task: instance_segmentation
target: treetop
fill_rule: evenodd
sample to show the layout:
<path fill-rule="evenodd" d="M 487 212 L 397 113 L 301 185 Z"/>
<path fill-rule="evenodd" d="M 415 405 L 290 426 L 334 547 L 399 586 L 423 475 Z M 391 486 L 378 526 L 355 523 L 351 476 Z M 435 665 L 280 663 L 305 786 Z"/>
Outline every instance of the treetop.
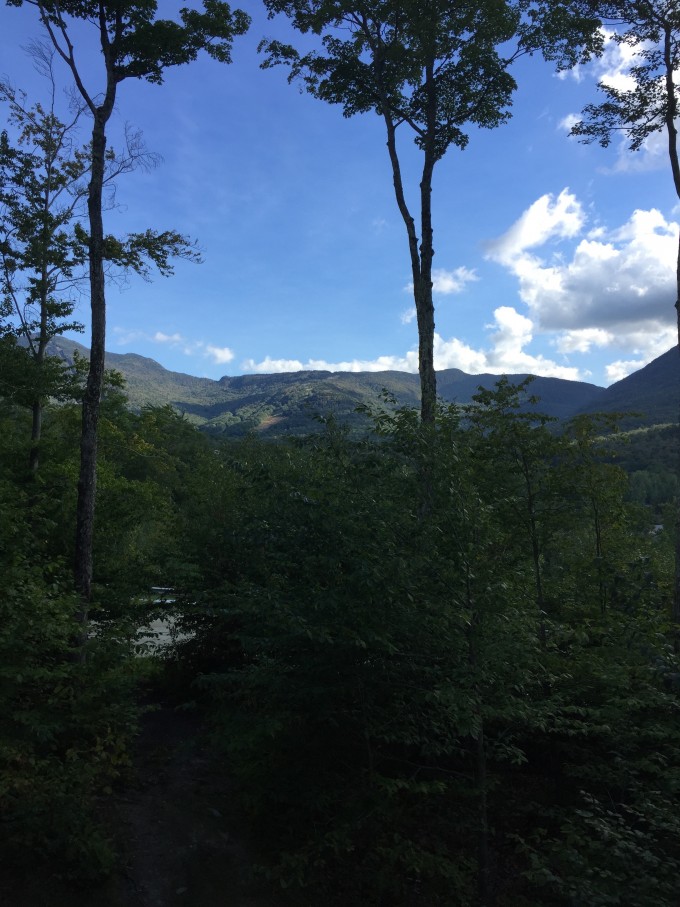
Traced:
<path fill-rule="evenodd" d="M 232 10 L 229 4 L 220 0 L 203 0 L 203 11 L 182 8 L 179 14 L 181 22 L 165 19 L 155 19 L 158 7 L 157 0 L 53 0 L 6 0 L 7 5 L 19 7 L 25 3 L 38 9 L 41 20 L 49 31 L 62 39 L 60 54 L 66 57 L 73 52 L 68 36 L 68 18 L 87 20 L 98 28 L 107 65 L 117 82 L 130 78 L 140 78 L 159 85 L 163 80 L 163 72 L 166 67 L 184 64 L 193 61 L 201 50 L 205 50 L 217 61 L 230 62 L 232 37 L 246 33 L 251 18 L 241 10 Z"/>

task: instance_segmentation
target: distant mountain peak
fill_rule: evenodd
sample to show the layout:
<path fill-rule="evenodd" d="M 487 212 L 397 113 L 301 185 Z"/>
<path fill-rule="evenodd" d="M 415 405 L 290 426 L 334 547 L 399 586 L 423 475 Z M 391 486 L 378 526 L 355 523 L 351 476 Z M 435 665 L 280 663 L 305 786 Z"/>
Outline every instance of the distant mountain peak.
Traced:
<path fill-rule="evenodd" d="M 418 407 L 419 401 L 419 380 L 416 374 L 394 371 L 372 372 L 337 372 L 304 370 L 299 372 L 226 376 L 216 380 L 170 371 L 153 359 L 133 353 L 106 353 L 106 366 L 123 373 L 131 407 L 138 409 L 145 405 L 171 405 L 193 422 L 208 431 L 235 437 L 255 429 L 267 435 L 304 434 L 316 429 L 314 415 L 334 413 L 339 420 L 359 425 L 356 407 L 359 403 L 376 404 L 381 389 L 385 388 L 403 405 Z M 593 384 L 550 377 L 535 377 L 529 391 L 540 398 L 538 410 L 561 420 L 580 413 L 627 411 L 641 411 L 640 425 L 677 421 L 680 401 L 680 355 L 673 349 L 641 369 L 606 389 Z M 487 373 L 472 375 L 452 367 L 438 372 L 439 397 L 448 402 L 469 403 L 480 385 L 491 389 L 501 376 Z M 80 343 L 61 337 L 51 341 L 50 353 L 72 360 L 74 352 L 87 357 L 90 351 Z M 508 375 L 515 384 L 525 380 L 528 374 Z"/>

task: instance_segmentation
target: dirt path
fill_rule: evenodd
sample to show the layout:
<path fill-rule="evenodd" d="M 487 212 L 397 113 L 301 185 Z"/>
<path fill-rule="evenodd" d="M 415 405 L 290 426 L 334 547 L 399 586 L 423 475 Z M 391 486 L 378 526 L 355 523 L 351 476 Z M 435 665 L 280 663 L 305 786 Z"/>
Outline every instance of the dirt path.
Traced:
<path fill-rule="evenodd" d="M 117 840 L 121 859 L 113 876 L 105 884 L 83 891 L 37 877 L 5 890 L 4 902 L 10 907 L 197 907 L 279 907 L 280 902 L 251 879 L 251 858 L 234 802 L 232 783 L 219 759 L 201 741 L 200 723 L 194 714 L 165 705 L 144 715 L 141 733 L 135 747 L 135 769 L 131 783 L 106 806 L 112 834 Z"/>

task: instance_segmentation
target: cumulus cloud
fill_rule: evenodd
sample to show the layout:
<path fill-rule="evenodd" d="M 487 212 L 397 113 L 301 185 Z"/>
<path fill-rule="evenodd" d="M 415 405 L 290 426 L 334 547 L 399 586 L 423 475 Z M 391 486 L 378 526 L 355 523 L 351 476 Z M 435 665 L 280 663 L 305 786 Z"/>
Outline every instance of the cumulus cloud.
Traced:
<path fill-rule="evenodd" d="M 609 231 L 601 226 L 584 234 L 585 220 L 582 208 L 577 199 L 564 190 L 558 198 L 543 196 L 531 205 L 502 237 L 488 244 L 487 257 L 505 266 L 518 280 L 520 297 L 539 331 L 556 334 L 555 345 L 561 353 L 587 352 L 593 347 L 626 346 L 646 361 L 667 349 L 674 341 L 675 262 L 677 254 L 678 224 L 667 220 L 658 210 L 636 210 L 625 224 Z M 547 246 L 549 240 L 575 239 L 576 245 L 568 256 Z"/>
<path fill-rule="evenodd" d="M 176 333 L 169 335 L 157 330 L 151 339 L 155 342 L 160 343 L 178 344 L 184 341 L 184 339 L 180 333 Z"/>
<path fill-rule="evenodd" d="M 434 269 L 432 273 L 433 287 L 433 293 L 443 295 L 447 295 L 456 294 L 462 292 L 467 283 L 477 281 L 478 277 L 474 270 L 461 266 L 452 271 L 448 271 L 444 269 Z"/>
<path fill-rule="evenodd" d="M 573 113 L 569 113 L 558 122 L 558 129 L 563 130 L 568 134 L 569 134 L 574 126 L 581 120 L 581 116 Z"/>
<path fill-rule="evenodd" d="M 566 187 L 556 198 L 551 194 L 546 194 L 537 199 L 503 235 L 487 244 L 487 257 L 500 263 L 509 266 L 525 258 L 525 252 L 529 249 L 543 245 L 551 239 L 569 238 L 579 234 L 586 220 L 580 203 Z"/>
<path fill-rule="evenodd" d="M 629 91 L 635 87 L 635 80 L 630 72 L 631 67 L 635 65 L 639 52 L 643 45 L 631 45 L 627 43 L 618 43 L 613 38 L 614 32 L 605 28 L 604 33 L 605 40 L 604 51 L 601 57 L 593 61 L 593 73 L 599 82 L 621 91 Z"/>
<path fill-rule="evenodd" d="M 611 345 L 615 339 L 614 335 L 608 331 L 600 328 L 585 328 L 565 332 L 559 336 L 555 344 L 559 352 L 566 354 L 575 352 L 582 353 L 587 353 L 594 347 L 605 347 Z"/>
<path fill-rule="evenodd" d="M 205 355 L 213 359 L 214 362 L 218 364 L 225 364 L 232 361 L 235 356 L 234 352 L 228 347 L 217 347 L 209 344 L 205 346 Z"/>
<path fill-rule="evenodd" d="M 187 338 L 179 332 L 169 333 L 159 330 L 152 333 L 140 331 L 131 331 L 115 326 L 113 329 L 118 345 L 127 345 L 133 342 L 144 342 L 165 345 L 180 351 L 187 356 L 199 355 L 211 359 L 217 364 L 225 364 L 231 362 L 235 357 L 234 352 L 227 346 L 221 347 L 200 339 L 196 340 Z"/>
<path fill-rule="evenodd" d="M 605 44 L 602 56 L 592 61 L 585 71 L 601 84 L 623 92 L 633 90 L 637 84 L 631 70 L 639 61 L 639 52 L 649 45 L 643 43 L 635 45 L 617 43 L 613 38 L 614 32 L 604 29 Z M 617 152 L 614 164 L 609 168 L 603 168 L 603 172 L 639 172 L 668 166 L 668 149 L 665 129 L 650 135 L 636 152 L 630 152 L 629 141 L 623 133 L 616 142 Z M 582 119 L 582 115 L 569 114 L 561 121 L 560 126 L 569 132 L 575 123 Z M 583 71 L 578 67 L 569 73 L 578 82 L 582 81 Z"/>
<path fill-rule="evenodd" d="M 472 374 L 487 373 L 497 374 L 510 373 L 531 373 L 577 380 L 579 376 L 578 368 L 562 366 L 542 356 L 533 356 L 524 349 L 533 339 L 533 326 L 531 320 L 511 307 L 504 306 L 496 309 L 493 324 L 486 326 L 491 332 L 489 348 L 476 349 L 457 338 L 444 339 L 437 333 L 434 339 L 434 360 L 436 369 L 457 368 Z M 312 359 L 306 361 L 286 359 L 274 359 L 268 356 L 260 362 L 250 359 L 243 362 L 241 367 L 247 372 L 272 373 L 314 370 L 361 372 L 396 370 L 414 373 L 418 371 L 418 352 L 414 349 L 400 356 L 387 355 L 371 360 L 352 360 L 336 362 Z"/>
<path fill-rule="evenodd" d="M 608 381 L 612 383 L 621 380 L 642 367 L 646 364 L 646 359 L 638 359 L 634 360 L 618 360 L 606 366 L 606 370 Z"/>
<path fill-rule="evenodd" d="M 480 280 L 474 269 L 469 269 L 463 265 L 453 270 L 439 269 L 432 270 L 433 295 L 454 295 L 462 292 L 468 283 Z M 410 324 L 416 317 L 416 310 L 414 305 L 400 313 L 400 320 L 403 325 Z M 404 290 L 412 293 L 414 288 L 412 282 L 404 286 Z"/>
<path fill-rule="evenodd" d="M 267 356 L 259 362 L 252 359 L 246 359 L 242 364 L 243 371 L 258 373 L 277 373 L 301 371 L 337 371 L 352 372 L 397 370 L 410 372 L 417 371 L 417 353 L 410 352 L 403 356 L 380 356 L 373 360 L 361 360 L 357 359 L 334 362 L 321 359 L 309 359 L 304 362 L 296 359 L 277 359 Z"/>
<path fill-rule="evenodd" d="M 630 151 L 627 140 L 623 138 L 619 145 L 616 161 L 612 169 L 616 172 L 638 172 L 658 169 L 669 166 L 668 149 L 668 140 L 666 132 L 662 130 L 651 134 L 644 141 L 640 149 L 634 152 Z"/>
<path fill-rule="evenodd" d="M 578 83 L 583 82 L 589 74 L 596 79 L 620 90 L 627 90 L 632 87 L 632 81 L 629 70 L 634 63 L 639 48 L 626 44 L 620 44 L 613 40 L 614 31 L 605 28 L 601 30 L 604 40 L 604 48 L 601 56 L 591 61 L 588 66 L 577 65 L 567 70 L 562 70 L 556 73 L 557 78 L 561 80 L 570 79 Z"/>
<path fill-rule="evenodd" d="M 433 269 L 432 273 L 433 291 L 434 295 L 451 295 L 461 293 L 467 284 L 479 280 L 478 276 L 475 271 L 464 266 L 461 266 L 453 270 L 439 269 Z M 414 287 L 412 281 L 404 287 L 404 291 L 413 292 Z"/>

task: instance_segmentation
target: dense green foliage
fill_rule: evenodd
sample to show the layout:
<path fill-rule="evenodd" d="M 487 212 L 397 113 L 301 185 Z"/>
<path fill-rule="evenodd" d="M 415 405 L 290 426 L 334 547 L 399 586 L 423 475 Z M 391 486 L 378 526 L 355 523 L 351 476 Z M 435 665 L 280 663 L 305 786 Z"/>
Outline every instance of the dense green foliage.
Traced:
<path fill-rule="evenodd" d="M 178 647 L 176 662 L 213 706 L 216 732 L 242 785 L 245 799 L 266 847 L 268 872 L 286 885 L 303 885 L 297 903 L 317 903 L 320 896 L 342 904 L 674 904 L 679 863 L 675 809 L 680 751 L 675 718 L 677 665 L 665 641 L 671 556 L 669 541 L 624 503 L 625 474 L 601 461 L 597 421 L 581 419 L 560 439 L 544 423 L 522 413 L 517 392 L 503 383 L 466 414 L 443 408 L 435 434 L 423 435 L 413 410 L 376 415 L 380 442 L 351 443 L 333 422 L 311 441 L 283 449 L 251 442 L 219 449 L 209 476 L 193 475 L 182 551 L 195 566 L 189 597 L 198 605 L 185 613 L 184 626 L 196 635 Z"/>
<path fill-rule="evenodd" d="M 538 412 L 528 382 L 486 381 L 471 398 L 471 377 L 450 369 L 422 413 L 376 391 L 386 384 L 408 404 L 418 403 L 410 376 L 254 376 L 197 383 L 130 356 L 132 402 L 125 399 L 121 375 L 103 375 L 104 260 L 145 273 L 144 255 L 166 273 L 169 255 L 186 247 L 180 234 L 146 232 L 115 241 L 91 217 L 89 234 L 71 224 L 86 172 L 86 153 L 58 143 L 50 164 L 20 144 L 51 142 L 64 127 L 37 106 L 17 148 L 0 135 L 3 282 L 0 328 L 0 852 L 3 865 L 95 881 L 115 865 L 115 842 L 105 829 L 106 799 L 125 786 L 140 713 L 140 678 L 151 660 L 164 663 L 164 692 L 207 714 L 227 775 L 236 779 L 266 875 L 292 891 L 295 904 L 494 907 L 675 907 L 679 895 L 680 663 L 670 626 L 674 552 L 665 512 L 677 505 L 678 479 L 669 452 L 677 427 L 613 437 L 615 417 L 582 414 L 598 402 L 610 410 L 618 394 L 539 379 L 533 387 L 551 392 L 552 414 L 578 413 L 565 424 Z M 423 186 L 427 196 L 434 165 L 450 144 L 465 146 L 465 123 L 491 126 L 505 119 L 514 84 L 496 47 L 517 34 L 522 49 L 575 63 L 584 43 L 570 40 L 584 25 L 558 3 L 469 5 L 462 19 L 450 4 L 434 3 L 428 12 L 385 1 L 375 22 L 351 5 L 270 0 L 268 9 L 293 12 L 303 33 L 348 24 L 350 42 L 326 34 L 324 57 L 269 43 L 270 63 L 287 61 L 317 95 L 343 104 L 347 114 L 373 108 L 385 117 L 390 151 L 397 125 L 409 122 L 425 155 Z M 214 0 L 180 14 L 182 24 L 155 19 L 156 2 L 99 4 L 29 0 L 51 35 L 66 35 L 62 14 L 86 18 L 99 9 L 109 88 L 102 108 L 78 86 L 98 125 L 99 210 L 106 160 L 103 124 L 112 113 L 116 85 L 127 77 L 161 82 L 163 67 L 192 60 L 201 48 L 227 62 L 231 38 L 245 29 L 248 17 Z M 87 546 L 87 585 L 78 580 L 77 503 L 85 360 L 44 359 L 45 345 L 67 328 L 72 306 L 58 291 L 83 263 L 87 246 L 102 321 L 84 398 L 92 397 L 90 465 L 96 472 L 97 520 Z M 663 357 L 623 383 L 625 407 L 676 394 L 677 362 Z M 418 322 L 431 304 L 431 223 L 426 199 L 421 252 L 410 229 Z M 183 632 L 161 657 L 139 637 L 152 618 L 168 612 L 157 588 L 170 589 L 171 615 Z M 55 165 L 75 206 L 52 210 L 40 167 Z M 273 446 L 251 432 L 277 423 L 284 412 L 292 439 Z M 355 420 L 347 427 L 330 415 L 309 435 L 315 413 L 336 409 Z M 238 439 L 219 442 L 196 430 L 191 419 Z M 41 431 L 32 430 L 29 410 L 40 407 Z M 17 287 L 34 288 L 24 309 Z M 584 39 L 599 44 L 588 20 Z M 398 161 L 391 154 L 398 200 Z"/>
<path fill-rule="evenodd" d="M 97 571 L 87 660 L 74 657 L 77 602 L 72 577 L 79 414 L 77 404 L 48 408 L 41 446 L 41 470 L 36 476 L 29 471 L 30 416 L 10 399 L 0 399 L 0 850 L 4 865 L 32 867 L 43 858 L 53 861 L 60 872 L 90 879 L 111 868 L 113 856 L 109 836 L 96 820 L 98 803 L 127 769 L 138 713 L 133 687 L 138 665 L 131 657 L 136 628 L 151 617 L 137 602 L 163 574 L 175 539 L 173 493 L 182 479 L 173 449 L 186 447 L 184 466 L 205 448 L 205 441 L 170 411 L 159 410 L 131 416 L 119 391 L 110 387 L 103 404 L 99 491 L 102 513 L 96 536 Z"/>
<path fill-rule="evenodd" d="M 78 422 L 76 405 L 48 407 L 38 476 L 31 478 L 24 455 L 31 437 L 28 419 L 10 398 L 2 403 L 0 556 L 2 560 L 0 787 L 2 852 L 15 860 L 41 854 L 83 878 L 109 868 L 114 854 L 96 820 L 102 796 L 124 781 L 137 716 L 131 641 L 155 613 L 148 594 L 153 585 L 173 586 L 181 627 L 192 635 L 165 654 L 166 671 L 176 696 L 208 708 L 228 772 L 236 776 L 270 877 L 295 890 L 294 903 L 565 905 L 674 905 L 680 860 L 675 802 L 680 778 L 680 740 L 677 729 L 678 666 L 666 636 L 673 546 L 664 531 L 652 533 L 654 510 L 626 503 L 627 478 L 602 447 L 603 420 L 580 418 L 564 433 L 526 409 L 526 391 L 502 382 L 465 409 L 442 406 L 435 431 L 423 432 L 414 410 L 392 407 L 370 413 L 375 435 L 356 442 L 331 419 L 308 439 L 273 446 L 253 437 L 216 446 L 168 407 L 132 413 L 113 382 L 103 402 L 93 626 L 85 664 L 72 659 L 74 595 L 69 569 L 73 543 Z"/>

